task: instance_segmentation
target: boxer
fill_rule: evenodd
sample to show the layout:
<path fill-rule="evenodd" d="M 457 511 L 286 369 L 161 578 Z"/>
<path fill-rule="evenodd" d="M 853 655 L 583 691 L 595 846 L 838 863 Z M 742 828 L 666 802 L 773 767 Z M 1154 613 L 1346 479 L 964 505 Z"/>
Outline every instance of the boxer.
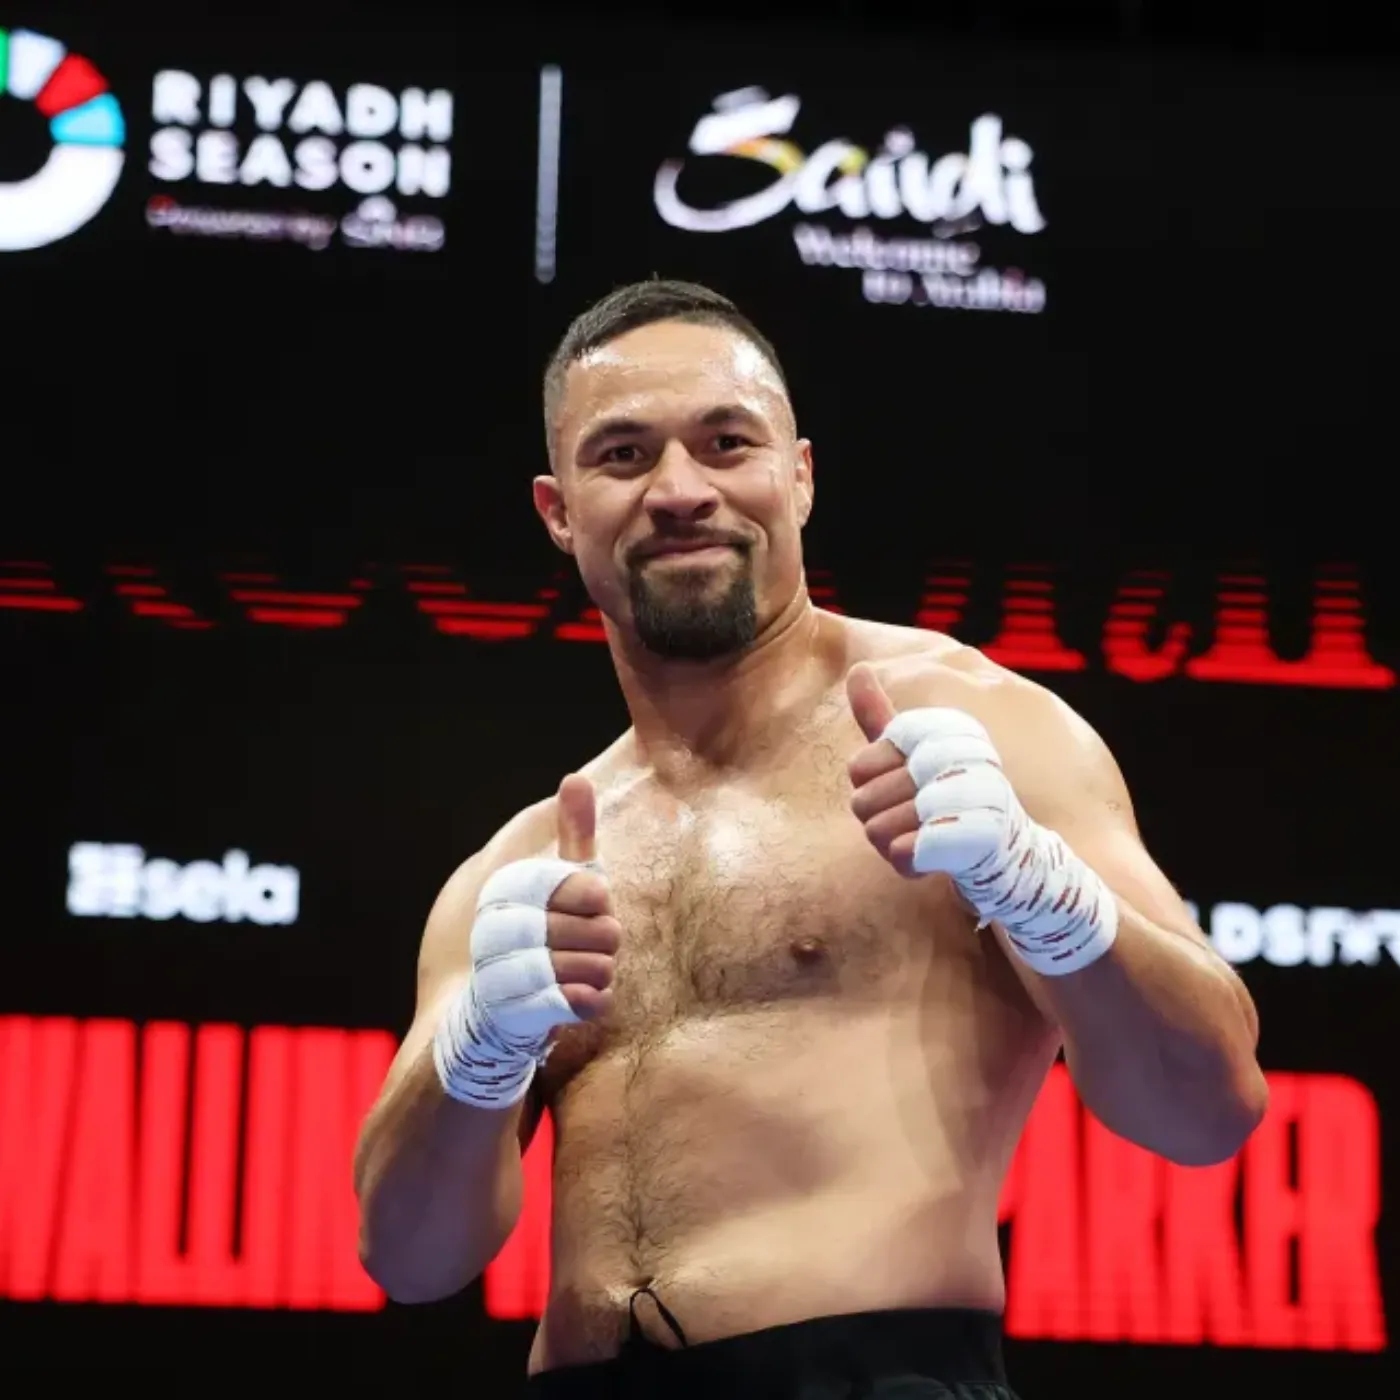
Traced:
<path fill-rule="evenodd" d="M 446 1298 L 477 1278 L 510 1234 L 521 1207 L 521 1154 L 546 1108 L 555 1130 L 551 1287 L 530 1356 L 528 1390 L 540 1396 L 1008 1396 L 999 1345 L 1003 1289 L 996 1214 L 1003 1174 L 1045 1074 L 1061 1049 L 1083 1102 L 1113 1131 L 1180 1164 L 1218 1163 L 1237 1152 L 1266 1109 L 1253 1004 L 1141 843 L 1121 774 L 1097 734 L 1053 695 L 946 636 L 838 615 L 813 606 L 804 582 L 801 536 L 814 502 L 812 445 L 800 436 L 775 350 L 730 302 L 700 286 L 656 281 L 619 290 L 577 319 L 544 378 L 551 471 L 534 482 L 534 504 L 554 544 L 574 558 L 604 626 L 632 726 L 549 795 L 511 818 L 445 882 L 422 936 L 416 1017 L 362 1133 L 356 1160 L 364 1265 L 395 1300 Z"/>

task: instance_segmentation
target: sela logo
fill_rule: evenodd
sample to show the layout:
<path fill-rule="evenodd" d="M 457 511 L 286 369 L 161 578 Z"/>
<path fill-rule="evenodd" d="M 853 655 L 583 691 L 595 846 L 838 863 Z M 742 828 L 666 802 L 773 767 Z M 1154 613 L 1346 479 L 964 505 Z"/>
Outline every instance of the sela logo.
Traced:
<path fill-rule="evenodd" d="M 688 232 L 719 233 L 758 225 L 794 207 L 802 215 L 838 214 L 851 221 L 908 219 L 928 226 L 931 237 L 885 237 L 860 224 L 850 229 L 803 222 L 792 227 L 794 244 L 804 265 L 860 269 L 866 300 L 978 310 L 1040 312 L 1047 302 L 1044 284 L 1016 269 L 984 266 L 980 244 L 960 236 L 988 226 L 1033 236 L 1046 228 L 1030 171 L 1034 152 L 1023 139 L 1005 133 L 1002 118 L 989 112 L 972 121 L 967 150 L 930 159 L 907 128 L 891 129 L 876 154 L 843 138 L 826 141 L 809 154 L 786 137 L 798 118 L 802 100 L 793 94 L 773 100 L 763 88 L 749 87 L 719 96 L 691 133 L 689 148 L 693 156 L 736 158 L 770 167 L 777 175 L 765 188 L 717 207 L 702 210 L 682 200 L 679 183 L 686 161 L 670 158 L 659 168 L 654 185 L 655 206 L 666 223 Z"/>
<path fill-rule="evenodd" d="M 327 82 L 219 74 L 205 80 L 185 71 L 164 70 L 154 78 L 149 173 L 162 183 L 317 193 L 342 189 L 361 198 L 357 207 L 341 217 L 294 208 L 245 210 L 181 204 L 166 194 L 148 204 L 147 221 L 153 227 L 194 235 L 294 241 L 317 250 L 329 245 L 338 229 L 347 246 L 437 251 L 445 242 L 444 222 L 434 215 L 400 215 L 391 198 L 442 201 L 450 192 L 454 106 L 451 92 L 412 87 L 396 92 L 372 83 L 353 83 L 339 91 Z"/>
<path fill-rule="evenodd" d="M 251 866 L 247 853 L 231 849 L 220 864 L 199 860 L 183 866 L 166 859 L 149 859 L 142 846 L 80 842 L 70 847 L 67 911 L 77 917 L 143 918 L 163 921 L 178 916 L 198 923 L 250 921 L 263 926 L 291 925 L 299 914 L 300 875 L 294 867 L 266 864 Z"/>
<path fill-rule="evenodd" d="M 1261 910 L 1245 903 L 1225 902 L 1209 907 L 1203 920 L 1195 905 L 1188 905 L 1194 917 L 1208 932 L 1213 945 L 1223 958 L 1235 965 L 1261 960 L 1278 967 L 1349 965 L 1380 965 L 1384 951 L 1393 963 L 1400 964 L 1400 910 L 1355 911 L 1337 907 L 1306 908 L 1290 904 L 1278 904 Z"/>
<path fill-rule="evenodd" d="M 0 252 L 36 249 L 65 239 L 91 221 L 110 200 L 124 168 L 125 125 L 122 112 L 105 79 L 87 59 L 68 52 L 61 41 L 26 30 L 0 31 L 0 114 L 7 126 L 0 134 L 0 146 L 17 122 L 46 124 L 47 155 L 39 169 L 21 180 L 0 184 Z"/>

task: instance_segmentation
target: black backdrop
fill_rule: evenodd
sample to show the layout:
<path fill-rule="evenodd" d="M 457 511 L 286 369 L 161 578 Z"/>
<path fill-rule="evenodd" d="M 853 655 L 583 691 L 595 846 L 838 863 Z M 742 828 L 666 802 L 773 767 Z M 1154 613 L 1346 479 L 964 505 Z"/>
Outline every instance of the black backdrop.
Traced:
<path fill-rule="evenodd" d="M 96 60 L 122 98 L 128 129 L 126 173 L 109 206 L 69 240 L 6 258 L 24 348 L 9 363 L 25 460 L 26 540 L 43 525 L 56 545 L 86 528 L 105 544 L 180 540 L 292 543 L 302 552 L 462 545 L 505 564 L 542 547 L 528 517 L 494 505 L 541 462 L 535 378 L 546 351 L 581 304 L 621 281 L 655 272 L 708 278 L 738 298 L 778 341 L 824 475 L 816 544 L 854 556 L 874 536 L 920 556 L 932 526 L 941 547 L 1080 557 L 1127 548 L 1319 548 L 1349 557 L 1380 534 L 1354 506 L 1367 498 L 1397 290 L 1385 256 L 1395 193 L 1375 172 L 1399 121 L 1383 72 L 1046 48 L 1032 53 L 940 44 L 796 42 L 765 28 L 715 37 L 690 31 L 506 29 L 487 46 L 415 22 L 330 36 L 306 17 L 268 37 L 245 25 L 120 28 L 71 19 L 64 40 Z M 889 130 L 904 126 L 931 159 L 966 148 L 972 120 L 991 112 L 1029 146 L 1043 232 L 973 231 L 985 265 L 1021 268 L 1047 285 L 1045 314 L 978 313 L 864 303 L 859 272 L 802 265 L 792 243 L 793 209 L 749 230 L 697 235 L 665 226 L 650 197 L 658 166 L 679 156 L 715 97 L 751 86 L 802 100 L 790 138 L 805 154 L 838 137 L 876 153 Z M 147 172 L 152 76 L 171 68 L 199 77 L 292 74 L 300 82 L 453 90 L 452 189 L 446 199 L 399 199 L 400 212 L 442 216 L 446 246 L 432 254 L 197 237 L 145 226 L 152 196 L 206 208 L 347 215 L 359 201 L 348 192 L 162 182 Z M 560 65 L 563 121 L 555 279 L 534 278 L 540 68 Z M 753 161 L 690 160 L 681 191 L 697 204 L 757 190 L 768 177 Z M 926 223 L 820 215 L 806 219 L 838 234 L 862 223 L 883 238 L 928 239 Z M 35 131 L 6 104 L 9 144 L 32 153 Z M 245 103 L 234 130 L 243 156 L 258 130 Z M 936 521 L 906 507 L 937 489 Z"/>
<path fill-rule="evenodd" d="M 1284 657 L 1304 651 L 1312 563 L 1359 565 L 1372 655 L 1400 662 L 1393 592 L 1375 509 L 1394 283 L 1385 271 L 1393 193 L 1375 173 L 1400 117 L 1375 74 L 1050 50 L 1027 54 L 925 45 L 824 51 L 766 36 L 535 33 L 481 45 L 425 29 L 123 28 L 93 16 L 64 20 L 62 38 L 107 75 L 128 119 L 128 167 L 110 205 L 70 240 L 0 258 L 21 342 L 6 360 L 10 474 L 0 570 L 8 936 L 0 947 L 0 1015 L 402 1029 L 410 1012 L 414 947 L 431 895 L 458 860 L 625 724 L 603 648 L 536 637 L 493 642 L 436 631 L 405 581 L 458 580 L 472 597 L 526 604 L 557 570 L 528 507 L 528 477 L 543 465 L 535 385 L 548 345 L 586 300 L 636 275 L 694 275 L 734 295 L 777 340 L 818 458 L 818 511 L 809 546 L 850 609 L 909 622 L 924 578 L 940 558 L 977 564 L 962 635 L 983 644 L 999 632 L 999 569 L 1009 561 L 1057 564 L 1059 633 L 1088 657 L 1084 673 L 1042 675 L 1098 726 L 1121 756 L 1151 848 L 1196 902 L 1383 910 L 1396 902 L 1380 801 L 1398 760 L 1393 690 L 1132 680 L 1104 671 L 1103 611 L 1126 569 L 1164 565 L 1197 654 L 1211 643 L 1215 569 L 1254 559 L 1271 586 L 1270 638 Z M 1047 287 L 1039 315 L 867 303 L 858 270 L 801 264 L 790 211 L 746 231 L 692 235 L 662 224 L 651 182 L 717 96 L 750 85 L 803 99 L 791 138 L 806 152 L 841 136 L 874 151 L 890 128 L 906 124 L 929 156 L 964 149 L 972 119 L 992 111 L 1030 145 L 1044 231 L 972 230 L 989 265 L 1022 267 Z M 158 68 L 453 91 L 452 194 L 403 205 L 444 219 L 440 252 L 265 245 L 147 229 L 142 211 L 155 193 L 221 208 L 351 210 L 348 194 L 156 186 L 145 172 L 150 79 Z M 0 1302 L 7 1354 L 35 1365 L 92 1362 L 258 1373 L 272 1346 L 326 1366 L 468 1364 L 493 1396 L 513 1394 L 530 1326 L 485 1320 L 477 1290 L 444 1306 L 355 1315 Z M 1386 1025 L 1398 960 L 1384 950 L 1373 965 L 1242 965 L 1262 1012 L 1266 1069 L 1353 1076 L 1379 1101 L 1385 1185 L 1394 1183 L 1400 1105 Z M 301 872 L 300 914 L 292 926 L 76 918 L 65 912 L 68 849 L 79 841 L 129 843 L 183 864 L 239 849 Z M 1386 1357 L 1015 1342 L 1011 1360 L 1028 1397 L 1095 1379 L 1116 1387 L 1377 1383 Z M 540 65 L 560 65 L 563 105 L 556 276 L 535 279 Z M 247 589 L 301 590 L 311 611 L 349 610 L 343 628 L 251 621 Z M 1391 1329 L 1400 1259 L 1392 1216 L 1377 1232 Z M 691 166 L 695 202 L 754 190 Z M 18 150 L 21 114 L 1 100 L 0 152 Z M 905 218 L 877 226 L 879 237 L 929 238 L 928 228 Z M 549 617 L 572 619 L 581 601 L 563 577 Z M 56 34 L 58 22 L 33 12 L 12 21 Z M 836 233 L 858 221 L 810 215 Z"/>

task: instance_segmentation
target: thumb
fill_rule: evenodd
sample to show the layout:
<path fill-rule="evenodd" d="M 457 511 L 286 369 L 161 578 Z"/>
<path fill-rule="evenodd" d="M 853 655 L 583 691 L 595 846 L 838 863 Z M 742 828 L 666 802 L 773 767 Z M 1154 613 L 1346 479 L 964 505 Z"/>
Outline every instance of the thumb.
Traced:
<path fill-rule="evenodd" d="M 878 741 L 886 728 L 896 715 L 896 710 L 872 668 L 866 663 L 859 663 L 852 667 L 847 676 L 847 695 L 854 717 L 868 740 L 873 743 Z"/>
<path fill-rule="evenodd" d="M 557 822 L 558 854 L 561 859 L 581 863 L 596 859 L 596 802 L 594 790 L 590 780 L 580 774 L 572 774 L 565 777 L 559 788 L 557 798 Z"/>

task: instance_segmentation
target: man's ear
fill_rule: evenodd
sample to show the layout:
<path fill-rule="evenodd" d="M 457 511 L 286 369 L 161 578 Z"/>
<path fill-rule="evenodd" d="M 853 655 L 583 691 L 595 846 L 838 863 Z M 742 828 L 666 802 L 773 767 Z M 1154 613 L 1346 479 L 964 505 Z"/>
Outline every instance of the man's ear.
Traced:
<path fill-rule="evenodd" d="M 569 525 L 563 493 L 557 478 L 550 474 L 535 477 L 532 486 L 532 491 L 534 506 L 556 547 L 567 554 L 573 555 L 572 531 Z"/>
<path fill-rule="evenodd" d="M 795 483 L 797 498 L 797 513 L 800 526 L 805 527 L 811 515 L 814 502 L 814 464 L 811 441 L 801 438 L 796 444 Z"/>

